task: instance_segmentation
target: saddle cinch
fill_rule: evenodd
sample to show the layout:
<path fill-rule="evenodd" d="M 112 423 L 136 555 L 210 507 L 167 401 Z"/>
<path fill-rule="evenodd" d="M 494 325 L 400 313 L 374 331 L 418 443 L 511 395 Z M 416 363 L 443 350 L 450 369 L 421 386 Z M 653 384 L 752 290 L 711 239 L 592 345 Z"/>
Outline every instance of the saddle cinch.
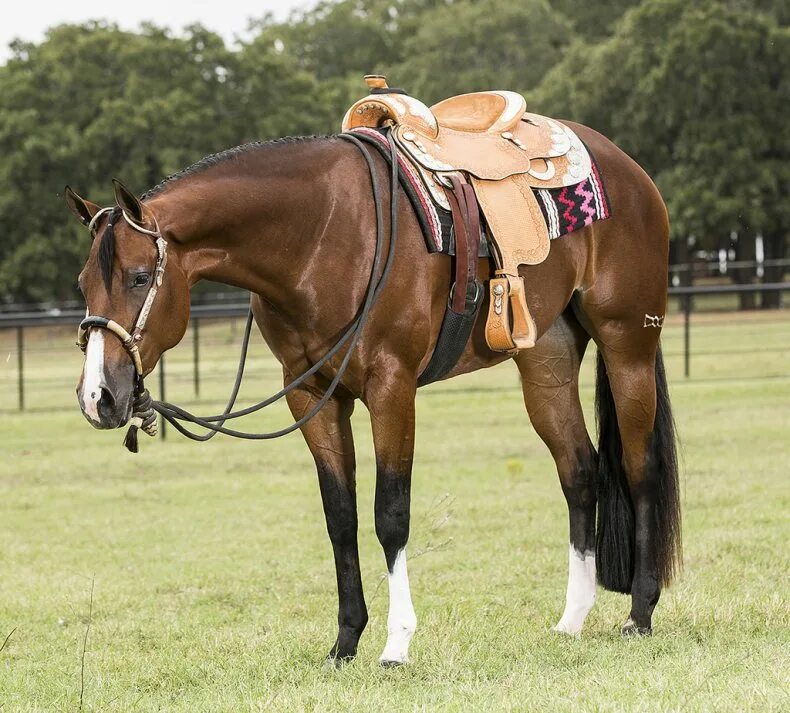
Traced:
<path fill-rule="evenodd" d="M 469 181 L 485 218 L 494 247 L 495 277 L 489 281 L 490 301 L 485 340 L 493 351 L 513 352 L 533 346 L 537 337 L 535 324 L 527 307 L 523 278 L 518 275 L 518 266 L 539 264 L 548 256 L 550 242 L 548 229 L 533 189 L 548 189 L 574 185 L 591 175 L 591 159 L 585 146 L 570 128 L 553 119 L 527 112 L 525 99 L 513 91 L 487 91 L 451 97 L 429 108 L 418 100 L 388 86 L 384 76 L 370 74 L 364 78 L 371 90 L 371 95 L 353 104 L 344 117 L 342 129 L 348 132 L 360 127 L 378 128 L 388 126 L 400 151 L 419 175 L 435 201 L 446 209 L 450 208 L 446 191 L 452 182 Z"/>

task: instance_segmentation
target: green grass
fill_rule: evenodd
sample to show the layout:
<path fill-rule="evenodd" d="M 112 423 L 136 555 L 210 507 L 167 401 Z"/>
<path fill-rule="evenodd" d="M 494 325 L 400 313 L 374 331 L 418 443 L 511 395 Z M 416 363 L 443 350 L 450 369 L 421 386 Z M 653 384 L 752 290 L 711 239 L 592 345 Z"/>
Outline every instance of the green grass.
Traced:
<path fill-rule="evenodd" d="M 80 362 L 57 331 L 30 335 L 28 405 L 63 409 L 18 415 L 8 392 L 0 420 L 0 641 L 15 629 L 0 657 L 0 711 L 73 711 L 79 708 L 82 660 L 92 585 L 94 598 L 84 664 L 84 711 L 430 710 L 788 710 L 788 477 L 790 416 L 789 319 L 778 313 L 735 324 L 730 316 L 695 317 L 693 379 L 682 379 L 680 330 L 674 320 L 664 332 L 673 396 L 682 441 L 686 567 L 680 581 L 664 594 L 655 614 L 653 638 L 623 642 L 617 633 L 628 612 L 628 598 L 602 591 L 580 641 L 549 633 L 562 611 L 567 565 L 567 514 L 552 460 L 528 424 L 512 364 L 423 389 L 418 399 L 418 431 L 409 568 L 418 621 L 409 667 L 383 671 L 376 663 L 385 641 L 387 600 L 383 558 L 372 528 L 373 462 L 367 414 L 360 405 L 354 417 L 357 431 L 361 559 L 370 619 L 356 662 L 333 672 L 320 665 L 335 635 L 336 599 L 334 573 L 312 461 L 299 435 L 262 445 L 218 438 L 202 446 L 169 435 L 164 443 L 143 438 L 137 457 L 121 450 L 121 433 L 92 431 L 76 410 L 73 388 Z M 225 324 L 206 331 L 202 408 L 210 411 L 229 387 L 237 341 Z M 168 359 L 169 397 L 191 401 L 188 343 Z M 278 371 L 262 347 L 256 347 L 249 396 L 274 390 Z M 588 411 L 592 401 L 591 358 L 584 372 L 583 398 Z M 288 423 L 284 407 L 249 427 Z M 13 356 L 1 372 L 7 393 L 13 384 Z"/>

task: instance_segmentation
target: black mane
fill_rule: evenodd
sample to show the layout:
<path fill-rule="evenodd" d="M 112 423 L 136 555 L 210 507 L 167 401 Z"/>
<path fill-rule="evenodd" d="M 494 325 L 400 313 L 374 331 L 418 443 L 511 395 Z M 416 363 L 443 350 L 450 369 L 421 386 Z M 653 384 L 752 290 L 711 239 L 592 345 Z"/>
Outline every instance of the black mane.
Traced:
<path fill-rule="evenodd" d="M 121 215 L 121 209 L 115 206 L 109 215 L 107 225 L 101 237 L 98 254 L 98 260 L 105 287 L 108 294 L 111 292 L 112 274 L 115 251 L 115 238 L 114 227 L 115 223 Z"/>
<path fill-rule="evenodd" d="M 331 139 L 333 136 L 317 136 L 286 137 L 265 141 L 251 142 L 208 155 L 190 166 L 167 177 L 141 196 L 142 200 L 149 199 L 160 194 L 174 183 L 184 178 L 195 175 L 216 166 L 233 160 L 247 153 L 271 147 L 290 145 L 323 139 Z"/>

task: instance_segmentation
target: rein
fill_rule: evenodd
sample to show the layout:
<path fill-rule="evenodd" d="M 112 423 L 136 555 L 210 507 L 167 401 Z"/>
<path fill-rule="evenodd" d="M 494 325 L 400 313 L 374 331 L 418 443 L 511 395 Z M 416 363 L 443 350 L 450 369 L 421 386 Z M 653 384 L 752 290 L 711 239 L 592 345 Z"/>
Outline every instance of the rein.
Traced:
<path fill-rule="evenodd" d="M 134 364 L 136 375 L 132 416 L 124 444 L 131 452 L 138 452 L 137 431 L 141 427 L 150 437 L 157 433 L 156 413 L 186 437 L 198 441 L 207 441 L 219 433 L 243 439 L 266 440 L 286 435 L 300 428 L 317 414 L 332 396 L 343 377 L 373 307 L 385 285 L 393 263 L 397 238 L 398 176 L 397 148 L 391 135 L 387 137 L 391 154 L 390 245 L 381 275 L 377 278 L 384 250 L 384 223 L 381 192 L 374 162 L 369 151 L 359 139 L 349 134 L 339 134 L 340 138 L 351 142 L 360 150 L 366 162 L 370 176 L 376 219 L 376 241 L 373 262 L 365 298 L 357 316 L 335 345 L 310 368 L 271 397 L 249 407 L 233 411 L 242 382 L 253 322 L 252 308 L 248 313 L 236 377 L 227 405 L 221 414 L 199 417 L 169 402 L 153 400 L 144 385 L 144 374 L 138 344 L 141 339 L 156 294 L 162 283 L 167 260 L 166 243 L 157 225 L 154 231 L 148 230 L 134 221 L 122 210 L 123 218 L 134 230 L 155 237 L 158 254 L 154 277 L 131 334 L 110 318 L 89 315 L 79 324 L 77 344 L 85 352 L 90 328 L 106 329 L 119 338 Z M 249 433 L 224 427 L 226 421 L 254 413 L 274 403 L 298 387 L 325 366 L 347 343 L 348 348 L 328 388 L 312 409 L 292 424 L 279 430 L 265 433 Z M 94 233 L 97 218 L 113 208 L 104 208 L 93 216 L 88 228 Z M 190 431 L 181 421 L 208 429 L 204 434 Z"/>

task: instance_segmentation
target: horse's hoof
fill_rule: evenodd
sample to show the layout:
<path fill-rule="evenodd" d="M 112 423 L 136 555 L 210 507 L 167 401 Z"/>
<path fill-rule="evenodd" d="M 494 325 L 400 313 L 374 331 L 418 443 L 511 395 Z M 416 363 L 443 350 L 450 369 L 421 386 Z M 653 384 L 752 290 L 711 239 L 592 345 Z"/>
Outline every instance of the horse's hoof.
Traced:
<path fill-rule="evenodd" d="M 406 661 L 392 660 L 388 660 L 382 659 L 379 661 L 381 668 L 396 668 L 405 665 Z"/>
<path fill-rule="evenodd" d="M 652 636 L 652 627 L 639 627 L 630 617 L 621 630 L 621 636 L 624 638 L 628 638 L 648 636 Z"/>
<path fill-rule="evenodd" d="M 333 671 L 341 669 L 344 665 L 353 661 L 355 657 L 353 655 L 341 656 L 334 656 L 330 654 L 325 659 L 322 667 L 324 671 Z"/>
<path fill-rule="evenodd" d="M 571 632 L 567 630 L 559 625 L 556 625 L 550 629 L 550 633 L 558 638 L 562 638 L 581 639 L 581 631 L 577 632 Z"/>

